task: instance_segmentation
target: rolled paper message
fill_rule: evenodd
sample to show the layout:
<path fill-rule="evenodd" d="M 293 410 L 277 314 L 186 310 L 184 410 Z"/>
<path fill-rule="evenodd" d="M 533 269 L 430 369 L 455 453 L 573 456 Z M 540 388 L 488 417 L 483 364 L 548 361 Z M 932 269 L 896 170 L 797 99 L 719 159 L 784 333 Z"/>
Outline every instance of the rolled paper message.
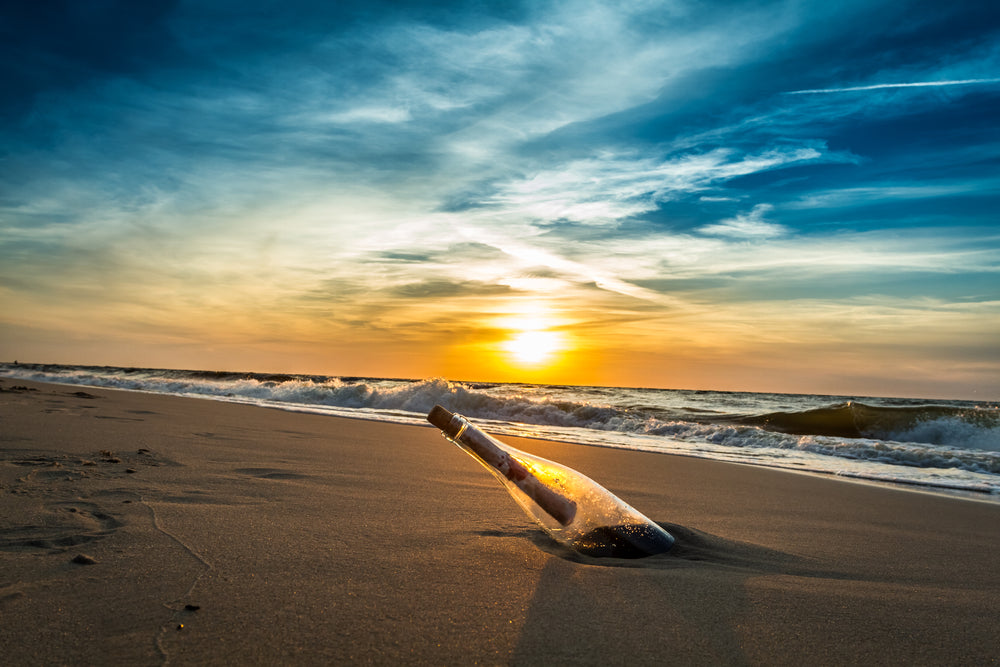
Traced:
<path fill-rule="evenodd" d="M 577 504 L 541 480 L 526 466 L 502 448 L 498 442 L 463 418 L 438 405 L 431 410 L 427 417 L 428 421 L 438 428 L 451 440 L 473 454 L 483 463 L 510 481 L 561 525 L 565 526 L 571 523 L 576 515 Z"/>

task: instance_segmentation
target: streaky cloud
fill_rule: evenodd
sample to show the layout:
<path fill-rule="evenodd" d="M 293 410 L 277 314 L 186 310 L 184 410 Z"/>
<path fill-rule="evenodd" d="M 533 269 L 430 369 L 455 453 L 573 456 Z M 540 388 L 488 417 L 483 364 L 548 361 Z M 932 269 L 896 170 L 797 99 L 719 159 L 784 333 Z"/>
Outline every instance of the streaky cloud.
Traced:
<path fill-rule="evenodd" d="M 731 148 L 717 148 L 706 152 L 669 155 L 665 157 L 636 154 L 616 154 L 612 152 L 560 164 L 557 168 L 545 170 L 497 184 L 495 193 L 480 202 L 513 217 L 530 220 L 567 220 L 588 225 L 614 225 L 622 220 L 653 211 L 663 203 L 699 192 L 705 192 L 734 179 L 798 165 L 844 161 L 840 155 L 832 154 L 819 144 L 775 147 L 755 153 L 743 153 Z"/>
<path fill-rule="evenodd" d="M 862 86 L 798 90 L 794 91 L 787 91 L 783 94 L 792 95 L 840 93 L 847 92 L 858 92 L 891 89 L 933 87 L 957 86 L 1000 83 L 1000 78 L 981 78 L 975 79 L 896 83 L 875 84 Z"/>
<path fill-rule="evenodd" d="M 505 285 L 492 284 L 475 281 L 463 281 L 457 282 L 441 279 L 437 279 L 400 285 L 388 290 L 391 295 L 413 299 L 451 297 L 467 295 L 482 296 L 505 294 L 511 291 L 511 288 Z"/>
<path fill-rule="evenodd" d="M 912 182 L 902 183 L 887 183 L 877 182 L 845 188 L 817 189 L 785 202 L 784 209 L 816 209 L 855 208 L 875 204 L 884 204 L 889 202 L 916 201 L 949 197 L 972 196 L 982 192 L 989 192 L 996 189 L 1000 184 L 995 178 L 986 177 L 957 181 L 942 181 L 931 183 Z"/>

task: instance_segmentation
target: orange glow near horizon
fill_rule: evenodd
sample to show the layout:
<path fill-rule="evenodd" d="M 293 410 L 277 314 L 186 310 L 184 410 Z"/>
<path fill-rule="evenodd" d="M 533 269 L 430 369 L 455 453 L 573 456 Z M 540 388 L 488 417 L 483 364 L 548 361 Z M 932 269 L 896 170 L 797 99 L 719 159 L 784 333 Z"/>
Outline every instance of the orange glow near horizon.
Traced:
<path fill-rule="evenodd" d="M 553 315 L 551 308 L 545 302 L 536 300 L 527 300 L 508 304 L 511 309 L 490 320 L 491 327 L 505 332 L 504 337 L 495 343 L 507 369 L 516 373 L 530 372 L 535 373 L 545 370 L 551 370 L 560 364 L 561 358 L 568 348 L 568 344 L 565 334 L 557 329 L 566 322 L 560 322 L 558 316 Z"/>
<path fill-rule="evenodd" d="M 550 331 L 524 331 L 514 335 L 504 343 L 504 347 L 514 363 L 521 365 L 539 365 L 551 360 L 554 355 L 562 349 L 563 345 L 562 337 L 556 332 Z"/>

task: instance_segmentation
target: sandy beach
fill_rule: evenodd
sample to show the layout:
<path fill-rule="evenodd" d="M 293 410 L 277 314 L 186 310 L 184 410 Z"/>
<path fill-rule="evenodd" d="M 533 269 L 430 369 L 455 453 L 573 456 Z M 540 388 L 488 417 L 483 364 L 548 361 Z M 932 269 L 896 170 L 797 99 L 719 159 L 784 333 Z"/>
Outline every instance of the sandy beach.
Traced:
<path fill-rule="evenodd" d="M 434 429 L 327 417 L 210 401 L 1 379 L 0 390 L 0 638 L 5 664 L 595 664 L 761 665 L 852 664 L 983 665 L 1000 661 L 1000 505 L 697 459 L 511 438 L 518 448 L 567 464 L 600 482 L 670 531 L 678 540 L 671 554 L 633 561 L 589 559 L 561 549 L 530 521 L 492 477 Z"/>

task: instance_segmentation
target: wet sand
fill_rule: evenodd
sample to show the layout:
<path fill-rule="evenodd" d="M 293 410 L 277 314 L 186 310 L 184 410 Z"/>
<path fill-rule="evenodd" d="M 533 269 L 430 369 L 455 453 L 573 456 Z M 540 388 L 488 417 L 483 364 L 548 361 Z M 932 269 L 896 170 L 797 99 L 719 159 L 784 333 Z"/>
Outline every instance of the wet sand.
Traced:
<path fill-rule="evenodd" d="M 870 664 L 979 665 L 1000 661 L 1000 506 L 706 460 L 510 438 L 514 446 L 565 463 L 596 479 L 669 530 L 678 540 L 671 554 L 638 560 L 589 559 L 561 549 L 533 525 L 491 476 L 432 428 L 341 419 L 209 401 L 0 379 L 0 638 L 5 664 L 603 664 L 765 665 Z"/>

